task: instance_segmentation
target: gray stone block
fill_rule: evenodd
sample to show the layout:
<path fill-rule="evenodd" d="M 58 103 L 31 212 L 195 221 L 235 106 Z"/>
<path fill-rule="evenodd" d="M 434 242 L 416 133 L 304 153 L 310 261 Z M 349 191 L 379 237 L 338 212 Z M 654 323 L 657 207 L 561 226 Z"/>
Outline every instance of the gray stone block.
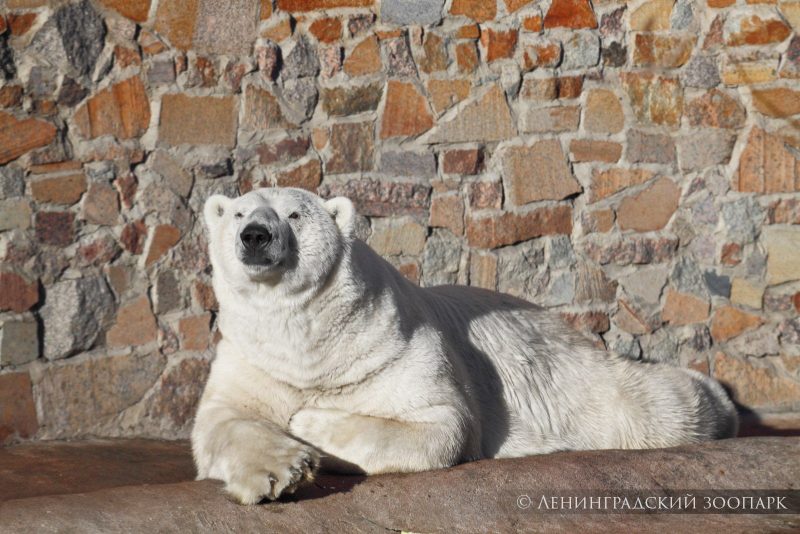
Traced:
<path fill-rule="evenodd" d="M 382 22 L 400 25 L 426 25 L 438 23 L 442 17 L 443 0 L 383 0 L 381 3 L 381 16 Z"/>
<path fill-rule="evenodd" d="M 65 358 L 83 350 L 91 348 L 98 338 L 100 333 L 114 315 L 114 299 L 102 276 L 60 282 L 46 290 L 45 304 L 40 312 L 44 323 L 44 356 L 50 360 Z"/>
<path fill-rule="evenodd" d="M 38 327 L 36 321 L 32 318 L 24 319 L 9 319 L 0 323 L 0 366 L 19 365 L 35 360 L 39 355 Z"/>

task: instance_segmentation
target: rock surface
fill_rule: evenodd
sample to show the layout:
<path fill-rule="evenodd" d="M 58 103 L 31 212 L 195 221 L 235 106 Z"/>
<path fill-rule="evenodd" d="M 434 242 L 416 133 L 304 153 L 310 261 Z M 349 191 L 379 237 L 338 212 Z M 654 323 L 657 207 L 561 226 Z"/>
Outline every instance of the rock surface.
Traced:
<path fill-rule="evenodd" d="M 339 531 L 364 532 L 400 531 L 427 532 L 463 532 L 628 531 L 646 532 L 681 531 L 789 531 L 800 527 L 798 515 L 642 514 L 598 514 L 539 512 L 537 506 L 522 510 L 516 505 L 520 495 L 535 497 L 567 490 L 596 494 L 637 490 L 663 496 L 670 490 L 739 489 L 792 489 L 800 477 L 800 438 L 771 438 L 738 439 L 660 450 L 636 451 L 591 451 L 495 461 L 481 461 L 432 472 L 364 477 L 319 476 L 315 483 L 278 502 L 249 507 L 236 506 L 222 495 L 218 481 L 189 482 L 192 472 L 187 444 L 142 441 L 28 445 L 0 450 L 0 469 L 8 482 L 0 490 L 0 521 L 9 531 L 22 531 L 36 523 L 38 531 L 61 531 L 76 528 L 86 531 L 134 531 L 164 528 L 171 531 L 223 530 L 236 531 L 322 532 Z"/>
<path fill-rule="evenodd" d="M 4 484 L 0 485 L 0 502 L 33 497 L 92 492 L 115 487 L 148 484 L 163 484 L 191 480 L 196 476 L 190 450 L 187 442 L 172 442 L 138 439 L 126 440 L 99 440 L 87 442 L 43 442 L 9 447 L 0 449 L 0 470 L 3 474 Z"/>

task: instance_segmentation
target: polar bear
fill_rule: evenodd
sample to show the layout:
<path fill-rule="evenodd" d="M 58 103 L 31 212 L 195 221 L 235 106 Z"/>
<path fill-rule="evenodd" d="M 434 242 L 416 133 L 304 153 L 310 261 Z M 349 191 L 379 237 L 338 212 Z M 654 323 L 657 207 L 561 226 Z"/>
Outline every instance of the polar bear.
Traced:
<path fill-rule="evenodd" d="M 204 209 L 222 337 L 195 420 L 191 441 L 199 478 L 221 479 L 234 500 L 247 505 L 288 493 L 313 476 L 318 466 L 340 472 L 376 473 L 429 470 L 481 458 L 506 458 L 568 450 L 618 448 L 655 448 L 736 435 L 737 413 L 720 384 L 699 373 L 669 366 L 635 362 L 597 349 L 553 314 L 521 299 L 494 292 L 462 286 L 419 288 L 354 236 L 354 207 L 346 197 L 326 200 L 300 189 L 265 188 L 234 199 L 216 195 L 208 199 Z"/>

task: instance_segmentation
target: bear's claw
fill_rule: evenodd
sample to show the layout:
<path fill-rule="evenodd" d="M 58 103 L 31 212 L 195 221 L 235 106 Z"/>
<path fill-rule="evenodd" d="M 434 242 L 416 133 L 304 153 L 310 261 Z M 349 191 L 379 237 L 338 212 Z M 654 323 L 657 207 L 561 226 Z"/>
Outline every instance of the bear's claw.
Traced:
<path fill-rule="evenodd" d="M 244 505 L 255 504 L 267 500 L 277 500 L 283 493 L 292 494 L 301 486 L 312 481 L 319 466 L 319 456 L 315 450 L 299 443 L 294 451 L 281 451 L 264 463 L 275 465 L 272 469 L 241 467 L 239 476 L 231 476 L 227 483 L 225 490 L 234 502 Z"/>

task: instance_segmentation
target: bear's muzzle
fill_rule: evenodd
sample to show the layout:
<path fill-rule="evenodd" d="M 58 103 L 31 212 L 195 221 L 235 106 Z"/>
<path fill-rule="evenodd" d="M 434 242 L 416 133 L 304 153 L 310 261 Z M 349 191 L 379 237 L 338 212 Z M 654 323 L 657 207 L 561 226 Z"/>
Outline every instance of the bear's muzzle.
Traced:
<path fill-rule="evenodd" d="M 240 259 L 245 265 L 265 267 L 279 264 L 286 254 L 286 230 L 282 227 L 287 225 L 283 222 L 273 208 L 263 207 L 252 212 L 243 223 L 243 227 L 239 233 L 238 251 Z"/>

